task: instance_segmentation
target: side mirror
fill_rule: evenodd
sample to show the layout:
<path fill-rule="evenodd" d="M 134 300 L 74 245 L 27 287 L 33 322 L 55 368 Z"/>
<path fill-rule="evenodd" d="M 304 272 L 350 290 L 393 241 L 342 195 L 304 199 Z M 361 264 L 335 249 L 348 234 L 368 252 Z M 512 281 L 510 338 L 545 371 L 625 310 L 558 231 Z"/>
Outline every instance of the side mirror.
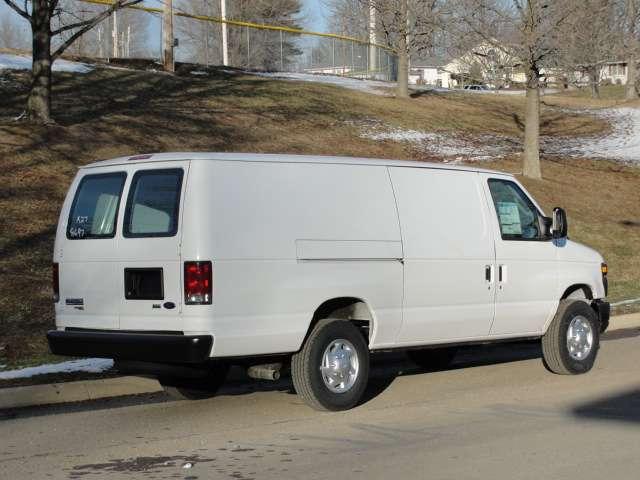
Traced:
<path fill-rule="evenodd" d="M 557 207 L 553 209 L 553 221 L 551 229 L 552 237 L 555 239 L 563 238 L 567 237 L 568 232 L 568 228 L 566 212 L 561 208 Z"/>

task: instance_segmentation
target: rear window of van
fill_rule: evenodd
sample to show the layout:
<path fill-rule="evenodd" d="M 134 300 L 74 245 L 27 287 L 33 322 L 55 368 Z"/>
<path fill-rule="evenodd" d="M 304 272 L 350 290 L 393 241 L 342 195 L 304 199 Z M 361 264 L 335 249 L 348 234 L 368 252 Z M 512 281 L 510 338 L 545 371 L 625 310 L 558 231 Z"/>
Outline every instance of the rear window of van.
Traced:
<path fill-rule="evenodd" d="M 78 186 L 72 205 L 67 227 L 67 238 L 72 239 L 111 238 L 115 235 L 117 216 L 122 192 L 126 177 L 124 172 L 102 174 L 87 175 L 82 178 Z"/>
<path fill-rule="evenodd" d="M 123 233 L 125 237 L 147 237 L 172 236 L 176 234 L 178 227 L 178 216 L 183 174 L 183 169 L 165 169 L 140 171 L 134 175 L 129 192 L 125 214 Z"/>

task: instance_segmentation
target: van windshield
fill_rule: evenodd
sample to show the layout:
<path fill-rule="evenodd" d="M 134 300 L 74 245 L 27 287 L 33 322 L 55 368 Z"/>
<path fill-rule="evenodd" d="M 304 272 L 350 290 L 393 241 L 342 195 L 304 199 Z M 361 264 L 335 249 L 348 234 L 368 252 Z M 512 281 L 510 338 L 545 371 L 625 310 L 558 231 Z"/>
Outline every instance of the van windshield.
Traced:
<path fill-rule="evenodd" d="M 67 238 L 72 239 L 105 238 L 112 238 L 115 234 L 115 225 L 120 199 L 126 176 L 124 172 L 90 175 L 83 177 L 77 189 L 71 210 L 67 228 Z"/>

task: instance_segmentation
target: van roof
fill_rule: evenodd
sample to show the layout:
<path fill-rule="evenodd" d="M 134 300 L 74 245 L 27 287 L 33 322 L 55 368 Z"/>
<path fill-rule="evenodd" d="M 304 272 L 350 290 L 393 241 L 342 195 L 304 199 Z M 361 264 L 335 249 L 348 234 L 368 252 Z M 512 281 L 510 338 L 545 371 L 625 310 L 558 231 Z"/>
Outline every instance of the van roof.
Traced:
<path fill-rule="evenodd" d="M 177 161 L 184 160 L 211 161 L 209 160 L 229 161 L 287 163 L 309 163 L 388 166 L 439 169 L 444 170 L 453 170 L 479 172 L 506 175 L 511 174 L 469 166 L 460 166 L 443 163 L 432 163 L 426 162 L 338 156 L 307 155 L 277 154 L 233 153 L 178 152 L 164 153 L 145 154 L 122 157 L 96 162 L 86 165 L 80 168 L 91 168 L 112 166 L 124 164 Z"/>

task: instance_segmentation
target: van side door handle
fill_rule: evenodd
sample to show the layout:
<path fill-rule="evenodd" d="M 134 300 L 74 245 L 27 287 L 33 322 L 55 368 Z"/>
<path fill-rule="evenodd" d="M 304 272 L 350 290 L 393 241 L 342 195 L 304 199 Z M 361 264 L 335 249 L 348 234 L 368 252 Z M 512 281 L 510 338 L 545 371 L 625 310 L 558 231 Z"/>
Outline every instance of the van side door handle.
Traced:
<path fill-rule="evenodd" d="M 494 281 L 494 269 L 493 265 L 485 265 L 485 278 L 486 282 L 491 283 L 495 282 Z"/>
<path fill-rule="evenodd" d="M 501 283 L 506 283 L 507 281 L 507 266 L 505 265 L 499 265 L 498 270 L 498 281 Z"/>

